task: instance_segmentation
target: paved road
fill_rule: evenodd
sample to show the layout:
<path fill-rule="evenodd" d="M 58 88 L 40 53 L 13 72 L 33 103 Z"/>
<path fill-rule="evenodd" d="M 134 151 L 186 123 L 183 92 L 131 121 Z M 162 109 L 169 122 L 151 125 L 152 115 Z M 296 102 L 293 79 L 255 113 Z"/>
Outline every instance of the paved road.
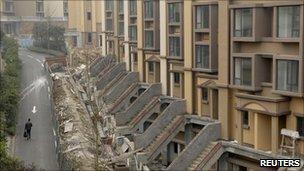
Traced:
<path fill-rule="evenodd" d="M 34 163 L 39 168 L 46 170 L 58 170 L 58 166 L 56 152 L 55 134 L 53 130 L 50 99 L 49 94 L 50 93 L 47 73 L 43 66 L 43 62 L 45 55 L 31 52 L 23 49 L 19 50 L 19 55 L 22 62 L 22 69 L 21 90 L 23 90 L 21 95 L 22 99 L 20 102 L 16 137 L 14 151 L 15 156 L 23 160 L 27 164 Z M 30 118 L 33 124 L 32 131 L 32 139 L 27 141 L 23 137 L 24 126 L 28 118 Z M 36 112 L 37 113 L 32 113 L 34 107 Z"/>

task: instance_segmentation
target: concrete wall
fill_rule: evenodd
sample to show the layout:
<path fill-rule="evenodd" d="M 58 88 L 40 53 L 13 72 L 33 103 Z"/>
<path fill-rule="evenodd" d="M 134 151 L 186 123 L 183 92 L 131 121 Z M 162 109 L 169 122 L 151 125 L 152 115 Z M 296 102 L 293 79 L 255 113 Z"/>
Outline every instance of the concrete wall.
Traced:
<path fill-rule="evenodd" d="M 103 90 L 103 88 L 115 78 L 115 76 L 119 75 L 121 73 L 126 71 L 126 68 L 125 63 L 120 63 L 115 66 L 113 66 L 113 68 L 108 72 L 102 76 L 99 80 L 96 85 L 97 85 L 97 89 L 99 90 Z"/>
<path fill-rule="evenodd" d="M 133 84 L 137 82 L 138 80 L 138 73 L 131 72 L 126 75 L 125 78 L 123 78 L 121 82 L 125 83 L 123 84 L 119 84 L 115 85 L 112 89 L 108 94 L 104 96 L 104 99 L 106 103 L 110 103 L 114 101 L 116 99 L 129 87 Z"/>
<path fill-rule="evenodd" d="M 219 139 L 220 139 L 221 135 L 221 127 L 220 123 L 211 123 L 206 125 L 186 147 L 176 159 L 171 163 L 167 169 L 168 170 L 187 170 L 187 168 L 192 162 L 192 161 L 196 159 L 208 145 L 211 141 L 215 141 Z"/>
<path fill-rule="evenodd" d="M 90 68 L 91 76 L 95 77 L 103 70 L 110 65 L 114 64 L 116 61 L 113 57 L 109 56 L 105 56 L 107 57 L 102 57 L 101 61 L 96 64 Z"/>
<path fill-rule="evenodd" d="M 124 125 L 131 121 L 132 118 L 137 114 L 150 102 L 153 97 L 158 96 L 161 94 L 161 84 L 152 84 L 149 88 L 136 99 L 126 110 L 120 113 L 117 113 L 115 116 L 117 125 Z"/>
<path fill-rule="evenodd" d="M 177 100 L 170 103 L 170 104 L 164 111 L 153 123 L 143 134 L 135 136 L 134 139 L 135 144 L 135 148 L 138 149 L 144 147 L 145 147 L 151 143 L 157 135 L 159 135 L 168 124 L 171 120 L 172 121 L 175 116 L 185 114 L 186 105 L 184 100 Z"/>

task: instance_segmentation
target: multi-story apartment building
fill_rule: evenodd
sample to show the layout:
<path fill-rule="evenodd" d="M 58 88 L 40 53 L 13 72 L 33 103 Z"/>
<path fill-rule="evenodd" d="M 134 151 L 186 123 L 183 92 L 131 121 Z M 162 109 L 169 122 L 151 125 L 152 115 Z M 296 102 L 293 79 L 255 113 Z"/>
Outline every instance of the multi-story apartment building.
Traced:
<path fill-rule="evenodd" d="M 292 135 L 296 143 L 292 145 L 298 156 L 304 155 L 304 116 L 303 51 L 304 29 L 303 25 L 304 7 L 303 1 L 271 0 L 266 1 L 222 0 L 146 0 L 111 1 L 101 1 L 100 13 L 101 19 L 101 34 L 98 38 L 104 55 L 111 54 L 115 56 L 117 60 L 125 62 L 127 70 L 138 72 L 139 76 L 139 81 L 149 83 L 161 83 L 162 94 L 177 98 L 185 99 L 187 114 L 219 121 L 221 125 L 221 139 L 237 142 L 244 151 L 236 154 L 231 151 L 218 157 L 218 168 L 228 168 L 238 170 L 259 170 L 258 160 L 248 159 L 254 155 L 266 152 L 278 157 L 282 143 L 282 135 Z M 182 149 L 187 148 L 183 142 L 175 148 Z M 222 163 L 224 157 L 227 165 Z"/>
<path fill-rule="evenodd" d="M 124 39 L 125 41 L 124 35 L 125 37 L 125 11 L 129 9 L 124 7 L 127 2 L 126 2 L 122 0 L 107 0 L 102 2 L 103 6 L 103 9 L 101 10 L 104 21 L 102 24 L 102 35 L 104 54 L 111 55 L 115 56 L 118 60 L 119 61 L 124 61 L 125 54 Z"/>
<path fill-rule="evenodd" d="M 46 1 L 42 0 L 30 1 L 6 0 L 1 0 L 0 3 L 1 28 L 6 34 L 17 35 L 31 34 L 33 26 L 35 22 L 45 21 L 48 17 L 51 21 L 56 21 L 56 24 L 66 27 L 67 6 L 66 3 L 68 1 Z"/>
<path fill-rule="evenodd" d="M 66 32 L 67 41 L 70 45 L 75 46 L 82 47 L 88 45 L 92 45 L 96 46 L 100 44 L 99 41 L 99 36 L 101 29 L 101 11 L 100 13 L 101 5 L 102 1 L 68 1 L 68 29 Z"/>

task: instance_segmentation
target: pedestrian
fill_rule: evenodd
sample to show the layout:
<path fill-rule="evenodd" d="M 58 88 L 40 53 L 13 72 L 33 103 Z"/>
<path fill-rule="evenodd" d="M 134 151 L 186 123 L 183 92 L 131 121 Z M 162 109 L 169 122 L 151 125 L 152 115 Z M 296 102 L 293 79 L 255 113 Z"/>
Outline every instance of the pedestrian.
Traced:
<path fill-rule="evenodd" d="M 33 125 L 30 121 L 30 117 L 25 125 L 25 129 L 27 136 L 27 140 L 31 138 L 31 129 Z"/>

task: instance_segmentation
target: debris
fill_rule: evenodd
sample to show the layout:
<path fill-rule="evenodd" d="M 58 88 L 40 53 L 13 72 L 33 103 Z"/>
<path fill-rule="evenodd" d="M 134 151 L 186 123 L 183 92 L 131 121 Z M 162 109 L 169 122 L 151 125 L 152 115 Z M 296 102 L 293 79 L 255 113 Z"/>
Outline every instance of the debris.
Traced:
<path fill-rule="evenodd" d="M 64 129 L 64 133 L 66 133 L 72 131 L 73 127 L 73 123 L 66 123 Z"/>

